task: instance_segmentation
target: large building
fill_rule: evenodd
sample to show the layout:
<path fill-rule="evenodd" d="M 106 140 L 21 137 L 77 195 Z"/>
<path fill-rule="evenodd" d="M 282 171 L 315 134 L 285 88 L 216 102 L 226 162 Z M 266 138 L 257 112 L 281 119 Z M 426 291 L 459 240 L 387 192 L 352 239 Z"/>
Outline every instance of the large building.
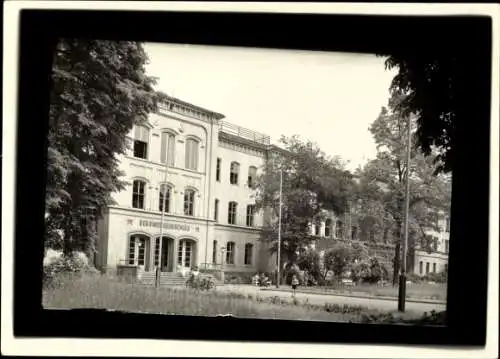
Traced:
<path fill-rule="evenodd" d="M 134 127 L 130 134 L 131 148 L 120 160 L 122 170 L 129 184 L 125 190 L 112 194 L 116 204 L 109 207 L 98 226 L 99 240 L 95 261 L 98 268 L 105 270 L 114 270 L 121 265 L 134 265 L 145 271 L 152 271 L 158 266 L 164 271 L 173 272 L 194 266 L 217 269 L 223 263 L 226 271 L 255 273 L 256 270 L 268 270 L 269 256 L 259 254 L 264 250 L 259 241 L 263 217 L 254 210 L 254 186 L 256 178 L 271 147 L 269 137 L 222 121 L 222 115 L 170 97 L 163 103 L 157 113 L 151 114 L 146 124 Z M 164 223 L 162 233 L 159 223 Z"/>
<path fill-rule="evenodd" d="M 159 266 L 163 272 L 176 272 L 195 266 L 205 269 L 219 270 L 223 265 L 224 271 L 251 275 L 258 271 L 267 272 L 275 269 L 276 258 L 270 255 L 267 246 L 259 240 L 264 220 L 262 212 L 255 211 L 255 181 L 269 155 L 278 148 L 270 144 L 268 136 L 223 121 L 224 115 L 170 97 L 161 104 L 158 112 L 150 115 L 146 124 L 133 128 L 129 135 L 131 146 L 127 153 L 118 159 L 128 185 L 125 190 L 113 194 L 115 205 L 109 206 L 98 226 L 99 237 L 95 265 L 103 271 L 113 271 L 122 266 L 133 266 L 149 273 Z M 337 218 L 331 213 L 321 225 L 311 225 L 311 234 L 317 238 L 318 248 L 324 250 L 331 241 L 319 239 L 358 239 L 360 231 L 350 221 L 350 215 Z M 427 272 L 444 266 L 447 257 L 444 253 L 437 259 L 428 259 L 429 254 L 419 250 L 415 263 L 424 263 Z M 391 244 L 383 244 L 377 249 L 389 257 L 393 254 Z M 415 268 L 415 273 L 424 273 L 422 268 Z M 447 239 L 439 238 L 444 247 Z"/>

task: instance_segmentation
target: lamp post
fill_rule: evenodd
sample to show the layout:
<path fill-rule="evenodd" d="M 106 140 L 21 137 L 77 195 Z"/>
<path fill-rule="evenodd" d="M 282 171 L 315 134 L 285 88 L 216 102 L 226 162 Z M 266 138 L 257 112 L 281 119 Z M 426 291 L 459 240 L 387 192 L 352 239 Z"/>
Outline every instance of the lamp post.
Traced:
<path fill-rule="evenodd" d="M 404 237 L 402 255 L 402 267 L 400 272 L 398 294 L 398 311 L 403 312 L 405 311 L 406 287 L 406 277 L 407 255 L 408 238 L 409 230 L 409 213 L 410 191 L 410 170 L 411 148 L 411 116 L 408 116 L 408 120 L 407 124 L 408 128 L 407 153 L 406 176 L 406 187 L 405 210 L 405 216 Z"/>
<path fill-rule="evenodd" d="M 165 170 L 164 177 L 163 186 L 164 190 L 162 194 L 162 185 L 160 185 L 159 190 L 162 195 L 161 217 L 160 222 L 160 234 L 158 242 L 158 265 L 156 268 L 156 280 L 155 282 L 157 289 L 160 285 L 161 275 L 162 259 L 162 255 L 163 229 L 164 217 L 166 210 L 166 197 L 168 193 L 167 179 L 168 163 L 168 147 L 169 149 L 168 142 L 171 139 L 167 136 L 168 141 L 167 141 L 165 161 L 164 172 Z M 155 252 L 153 247 L 153 264 L 154 262 L 154 252 Z"/>
<path fill-rule="evenodd" d="M 276 284 L 276 288 L 279 288 L 280 282 L 280 276 L 281 244 L 281 227 L 282 205 L 282 192 L 283 172 L 281 168 L 280 171 L 280 177 L 279 198 L 279 213 L 278 234 L 278 238 L 277 259 L 277 273 Z"/>
<path fill-rule="evenodd" d="M 226 250 L 223 246 L 221 249 L 221 266 L 220 275 L 222 283 L 224 283 L 224 273 L 223 269 L 224 259 L 224 254 Z"/>

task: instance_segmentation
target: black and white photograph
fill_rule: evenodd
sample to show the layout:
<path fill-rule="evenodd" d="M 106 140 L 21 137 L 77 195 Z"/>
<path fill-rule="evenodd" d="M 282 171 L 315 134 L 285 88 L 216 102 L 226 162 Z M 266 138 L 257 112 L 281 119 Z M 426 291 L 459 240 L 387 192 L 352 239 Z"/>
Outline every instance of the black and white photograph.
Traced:
<path fill-rule="evenodd" d="M 451 172 L 447 163 L 447 147 L 423 144 L 432 134 L 421 130 L 413 113 L 410 90 L 403 87 L 410 79 L 401 71 L 398 57 L 376 55 L 198 46 L 169 44 L 61 39 L 54 54 L 50 125 L 48 144 L 47 223 L 43 305 L 47 308 L 98 308 L 185 315 L 229 315 L 255 318 L 386 323 L 394 321 L 419 324 L 424 321 L 445 325 L 446 291 L 450 237 Z M 448 121 L 443 119 L 444 132 L 435 141 L 446 144 Z M 287 118 L 287 125 L 276 124 L 276 118 Z M 75 279 L 72 272 L 90 272 Z"/>
<path fill-rule="evenodd" d="M 417 15 L 362 9 L 309 13 L 283 8 L 240 11 L 226 3 L 211 11 L 193 3 L 186 12 L 174 1 L 171 9 L 93 11 L 55 9 L 20 11 L 17 96 L 6 100 L 16 104 L 16 126 L 4 130 L 16 138 L 2 150 L 3 223 L 12 218 L 13 296 L 1 301 L 13 302 L 14 337 L 192 340 L 277 343 L 358 344 L 485 346 L 491 315 L 492 268 L 498 261 L 492 241 L 492 180 L 499 181 L 491 163 L 498 157 L 498 113 L 498 45 L 492 40 L 499 23 L 482 10 L 431 16 L 423 10 Z"/>

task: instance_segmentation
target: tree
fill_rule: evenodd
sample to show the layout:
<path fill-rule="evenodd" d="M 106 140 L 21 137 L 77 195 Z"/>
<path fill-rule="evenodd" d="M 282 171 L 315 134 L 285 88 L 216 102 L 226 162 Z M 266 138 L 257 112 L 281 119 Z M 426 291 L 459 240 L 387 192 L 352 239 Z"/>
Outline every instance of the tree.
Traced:
<path fill-rule="evenodd" d="M 324 258 L 324 266 L 326 270 L 333 272 L 336 277 L 340 280 L 345 271 L 351 266 L 355 259 L 355 251 L 349 244 L 338 242 L 329 250 L 325 253 Z"/>
<path fill-rule="evenodd" d="M 126 137 L 133 125 L 145 121 L 149 113 L 156 110 L 157 103 L 164 95 L 153 90 L 155 79 L 146 76 L 144 66 L 148 58 L 141 44 L 136 42 L 69 39 L 62 39 L 55 48 L 50 99 L 46 199 L 47 222 L 50 230 L 47 234 L 48 243 L 62 249 L 67 257 L 77 250 L 92 253 L 97 236 L 96 221 L 101 217 L 103 209 L 111 203 L 111 192 L 123 189 L 125 184 L 120 178 L 117 156 L 124 153 L 127 147 Z M 59 235 L 55 235 L 54 229 L 58 229 Z"/>
<path fill-rule="evenodd" d="M 391 84 L 390 91 L 394 95 L 399 93 L 405 95 L 404 100 L 395 108 L 401 115 L 406 116 L 412 114 L 416 116 L 417 128 L 415 137 L 417 146 L 426 156 L 437 152 L 435 159 L 441 164 L 435 168 L 437 172 L 450 173 L 455 151 L 457 124 L 464 123 L 477 115 L 477 104 L 470 103 L 478 101 L 471 97 L 476 96 L 481 99 L 487 97 L 480 87 L 482 83 L 479 79 L 483 76 L 488 76 L 489 64 L 482 64 L 483 58 L 489 58 L 488 48 L 480 48 L 485 43 L 474 38 L 470 33 L 473 43 L 468 44 L 468 50 L 464 51 L 465 46 L 463 40 L 458 48 L 447 43 L 440 44 L 440 51 L 430 52 L 417 47 L 412 51 L 404 51 L 378 55 L 387 58 L 385 62 L 386 69 L 397 69 L 398 71 Z"/>
<path fill-rule="evenodd" d="M 387 229 L 391 230 L 395 239 L 395 250 L 393 268 L 393 284 L 396 284 L 400 265 L 401 240 L 403 232 L 406 178 L 410 177 L 410 239 L 408 255 L 409 259 L 413 258 L 412 252 L 427 229 L 436 228 L 438 211 L 448 209 L 451 195 L 449 175 L 438 174 L 438 167 L 442 165 L 436 154 L 425 156 L 414 142 L 410 155 L 411 166 L 408 170 L 406 161 L 408 134 L 408 120 L 397 110 L 400 103 L 405 102 L 405 96 L 397 94 L 390 98 L 388 108 L 382 108 L 380 115 L 371 126 L 370 130 L 375 140 L 377 147 L 377 157 L 366 164 L 363 170 L 359 172 L 360 179 L 357 190 L 357 194 L 363 201 L 368 214 L 377 219 Z M 412 120 L 412 137 L 416 137 L 415 132 L 416 123 Z M 411 259 L 408 263 L 410 268 Z"/>
<path fill-rule="evenodd" d="M 345 203 L 349 192 L 351 179 L 349 173 L 345 171 L 339 158 L 328 158 L 316 145 L 309 141 L 305 142 L 301 141 L 299 137 L 294 136 L 290 138 L 282 137 L 281 142 L 286 149 L 282 150 L 277 148 L 271 152 L 258 181 L 256 197 L 256 208 L 263 210 L 268 221 L 265 226 L 262 236 L 262 240 L 269 245 L 271 253 L 276 253 L 277 247 L 280 170 L 283 175 L 281 238 L 281 258 L 280 269 L 285 264 L 291 265 L 297 263 L 299 256 L 306 252 L 313 239 L 310 233 L 310 226 L 312 221 L 318 221 L 324 219 L 324 210 L 330 210 L 336 213 L 342 213 L 345 207 Z"/>

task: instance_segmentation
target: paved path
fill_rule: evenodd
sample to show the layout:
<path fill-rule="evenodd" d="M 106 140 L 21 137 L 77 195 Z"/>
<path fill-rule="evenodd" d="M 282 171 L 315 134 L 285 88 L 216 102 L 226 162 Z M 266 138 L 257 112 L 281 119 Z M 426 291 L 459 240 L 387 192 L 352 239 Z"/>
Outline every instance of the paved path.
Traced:
<path fill-rule="evenodd" d="M 392 301 L 384 299 L 366 298 L 359 298 L 346 296 L 305 293 L 296 293 L 296 298 L 303 301 L 307 298 L 311 304 L 322 305 L 326 303 L 343 305 L 345 304 L 355 306 L 359 306 L 386 311 L 392 311 L 397 310 L 397 300 Z M 217 291 L 237 292 L 247 294 L 258 295 L 262 297 L 272 297 L 277 296 L 281 298 L 291 298 L 291 293 L 282 291 L 273 291 L 272 289 L 262 290 L 258 287 L 249 285 L 226 285 L 217 287 Z M 442 311 L 446 309 L 446 304 L 438 304 L 411 302 L 406 301 L 406 310 L 417 313 L 430 312 L 431 310 Z"/>

